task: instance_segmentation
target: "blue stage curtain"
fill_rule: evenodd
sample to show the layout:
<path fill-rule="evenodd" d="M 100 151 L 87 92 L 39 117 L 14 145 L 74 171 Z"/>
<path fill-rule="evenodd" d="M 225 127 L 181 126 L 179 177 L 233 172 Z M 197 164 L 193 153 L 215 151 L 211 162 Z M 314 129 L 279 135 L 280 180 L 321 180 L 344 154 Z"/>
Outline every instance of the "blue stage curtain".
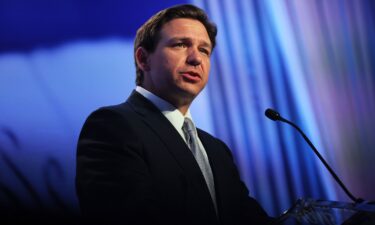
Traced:
<path fill-rule="evenodd" d="M 208 89 L 215 133 L 227 142 L 233 151 L 243 178 L 252 193 L 265 207 L 270 214 L 276 215 L 290 206 L 297 198 L 306 197 L 331 200 L 350 201 L 296 131 L 287 125 L 277 124 L 264 117 L 264 110 L 269 107 L 277 109 L 282 115 L 300 125 L 323 155 L 354 194 L 369 199 L 375 199 L 374 189 L 375 181 L 373 160 L 375 159 L 374 146 L 375 121 L 371 116 L 375 114 L 374 63 L 374 30 L 373 3 L 369 1 L 305 1 L 291 0 L 287 1 L 225 0 L 219 1 L 197 0 L 193 2 L 204 8 L 219 28 L 217 48 L 214 53 L 210 81 Z"/>

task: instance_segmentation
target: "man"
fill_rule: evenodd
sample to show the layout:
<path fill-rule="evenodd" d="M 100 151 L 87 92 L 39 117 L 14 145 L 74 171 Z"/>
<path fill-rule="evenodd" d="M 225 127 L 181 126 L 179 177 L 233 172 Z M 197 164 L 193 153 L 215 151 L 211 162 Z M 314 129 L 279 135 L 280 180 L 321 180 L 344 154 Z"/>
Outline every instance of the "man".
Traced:
<path fill-rule="evenodd" d="M 254 199 L 248 197 L 248 190 L 241 181 L 229 149 L 224 143 L 205 132 L 194 127 L 189 110 L 191 103 L 205 86 L 208 80 L 211 53 L 214 47 L 217 30 L 215 25 L 209 22 L 205 13 L 200 9 L 191 5 L 179 5 L 161 11 L 148 20 L 137 32 L 134 53 L 137 71 L 136 88 L 126 102 L 119 105 L 101 108 L 90 115 L 83 127 L 78 144 L 76 185 L 81 209 L 84 216 L 94 222 L 124 224 L 202 224 L 206 225 L 215 224 L 237 225 L 242 224 L 267 224 L 269 220 L 268 216 Z"/>

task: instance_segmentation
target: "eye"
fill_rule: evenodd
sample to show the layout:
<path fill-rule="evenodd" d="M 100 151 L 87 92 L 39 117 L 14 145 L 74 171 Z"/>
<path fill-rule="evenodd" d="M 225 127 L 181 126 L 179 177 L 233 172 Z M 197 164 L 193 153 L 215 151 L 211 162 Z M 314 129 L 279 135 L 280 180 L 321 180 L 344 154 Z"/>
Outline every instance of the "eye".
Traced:
<path fill-rule="evenodd" d="M 172 46 L 175 47 L 180 48 L 184 48 L 188 46 L 184 43 L 182 42 L 178 42 L 180 43 L 176 43 Z"/>
<path fill-rule="evenodd" d="M 201 53 L 202 52 L 204 54 L 209 56 L 210 55 L 210 51 L 208 49 L 204 48 L 201 48 L 199 49 Z"/>

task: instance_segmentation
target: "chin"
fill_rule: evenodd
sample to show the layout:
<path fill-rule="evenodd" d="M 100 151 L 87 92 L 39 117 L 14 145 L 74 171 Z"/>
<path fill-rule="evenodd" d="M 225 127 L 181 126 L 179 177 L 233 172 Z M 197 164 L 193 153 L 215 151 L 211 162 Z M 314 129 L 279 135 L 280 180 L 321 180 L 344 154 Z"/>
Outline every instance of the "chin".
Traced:
<path fill-rule="evenodd" d="M 182 91 L 188 94 L 195 96 L 199 94 L 201 92 L 202 88 L 195 87 L 191 87 L 191 86 L 189 87 L 185 87 L 181 88 Z"/>
<path fill-rule="evenodd" d="M 179 90 L 178 88 L 178 93 L 175 93 L 182 98 L 188 99 L 192 99 L 193 100 L 199 93 L 199 91 L 195 90 L 188 89 L 184 88 L 180 88 Z"/>

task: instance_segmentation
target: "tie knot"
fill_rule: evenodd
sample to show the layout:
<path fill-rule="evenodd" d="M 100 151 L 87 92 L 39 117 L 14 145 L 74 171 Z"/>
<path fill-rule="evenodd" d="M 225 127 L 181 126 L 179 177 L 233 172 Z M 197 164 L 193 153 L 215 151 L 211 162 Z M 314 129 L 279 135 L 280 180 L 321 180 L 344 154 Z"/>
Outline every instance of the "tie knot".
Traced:
<path fill-rule="evenodd" d="M 187 118 L 186 119 L 185 117 L 183 126 L 189 133 L 191 132 L 195 132 L 195 127 L 191 119 Z"/>

